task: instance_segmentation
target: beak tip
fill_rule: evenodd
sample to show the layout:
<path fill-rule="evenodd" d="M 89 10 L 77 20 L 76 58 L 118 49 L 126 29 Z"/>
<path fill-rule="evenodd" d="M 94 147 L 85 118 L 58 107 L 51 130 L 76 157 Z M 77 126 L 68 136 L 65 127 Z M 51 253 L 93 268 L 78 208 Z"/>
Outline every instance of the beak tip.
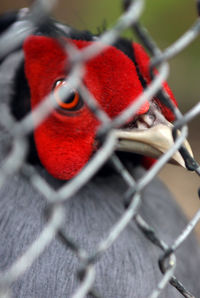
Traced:
<path fill-rule="evenodd" d="M 152 157 L 157 159 L 158 158 L 173 146 L 174 142 L 172 137 L 171 130 L 172 125 L 168 126 L 160 124 L 158 125 L 146 130 L 131 130 L 127 131 L 121 130 L 117 130 L 116 133 L 118 140 L 118 144 L 116 149 L 122 151 L 126 151 L 140 154 Z M 181 166 L 181 167 L 186 168 L 184 159 L 181 154 L 177 150 L 174 154 L 169 161 L 169 163 Z M 183 144 L 193 158 L 192 150 L 187 140 L 186 139 Z"/>

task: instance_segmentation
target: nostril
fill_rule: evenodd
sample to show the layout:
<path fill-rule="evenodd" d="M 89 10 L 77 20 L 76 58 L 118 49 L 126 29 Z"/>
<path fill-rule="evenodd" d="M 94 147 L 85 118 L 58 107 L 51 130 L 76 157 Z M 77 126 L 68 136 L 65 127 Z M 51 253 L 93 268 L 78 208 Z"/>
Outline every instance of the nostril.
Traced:
<path fill-rule="evenodd" d="M 152 127 L 154 123 L 156 118 L 155 115 L 151 114 L 143 114 L 145 115 L 141 115 L 140 118 L 142 121 L 143 122 L 148 126 L 146 127 Z"/>

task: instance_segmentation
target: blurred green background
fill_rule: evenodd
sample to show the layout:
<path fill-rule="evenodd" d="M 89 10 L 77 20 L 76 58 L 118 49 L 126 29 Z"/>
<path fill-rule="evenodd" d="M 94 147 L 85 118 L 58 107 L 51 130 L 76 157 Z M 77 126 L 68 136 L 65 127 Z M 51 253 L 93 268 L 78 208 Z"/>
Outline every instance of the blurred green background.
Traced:
<path fill-rule="evenodd" d="M 157 43 L 160 48 L 164 49 L 174 42 L 180 36 L 194 23 L 197 17 L 196 6 L 195 0 L 146 0 L 145 8 L 141 20 Z M 68 1 L 64 0 L 58 2 L 53 14 L 57 19 L 78 29 L 87 29 L 95 33 L 106 26 L 108 28 L 114 24 L 121 13 L 121 0 L 87 0 L 83 1 L 79 0 Z M 200 88 L 199 78 L 200 74 L 200 62 L 199 55 L 200 49 L 199 38 L 177 56 L 170 61 L 170 75 L 168 81 L 172 89 L 179 104 L 181 111 L 185 112 L 200 100 L 199 92 Z M 174 166 L 166 166 L 161 172 L 160 176 L 169 187 L 184 210 L 188 217 L 191 217 L 200 206 L 199 200 L 197 196 L 197 190 L 200 185 L 200 180 L 196 175 Z M 200 125 L 200 115 L 188 125 L 190 132 L 189 137 L 196 159 L 200 162 L 200 139 L 199 135 Z M 18 0 L 14 1 L 10 0 L 1 0 L 0 9 L 1 13 L 8 10 L 21 8 L 29 5 L 30 1 Z M 130 38 L 134 38 L 131 31 L 124 33 Z M 200 236 L 200 226 L 198 232 Z"/>

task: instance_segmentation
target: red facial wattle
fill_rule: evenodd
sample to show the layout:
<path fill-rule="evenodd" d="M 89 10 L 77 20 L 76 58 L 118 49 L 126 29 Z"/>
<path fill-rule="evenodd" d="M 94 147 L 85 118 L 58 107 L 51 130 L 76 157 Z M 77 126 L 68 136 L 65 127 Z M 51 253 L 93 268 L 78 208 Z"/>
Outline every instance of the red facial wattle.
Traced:
<path fill-rule="evenodd" d="M 45 168 L 54 176 L 60 179 L 69 179 L 78 173 L 87 162 L 95 150 L 95 136 L 99 123 L 87 107 L 84 104 L 81 109 L 73 114 L 69 115 L 64 115 L 54 110 L 42 124 L 35 129 L 34 135 L 37 151 L 40 159 Z M 131 60 L 123 53 L 115 48 L 110 46 L 98 56 L 86 63 L 86 70 L 83 81 L 86 86 L 95 97 L 103 108 L 111 118 L 116 116 L 131 103 L 142 91 L 142 87 L 137 75 L 135 67 Z M 33 110 L 43 99 L 47 95 L 51 92 L 56 81 L 67 76 L 68 57 L 57 41 L 51 38 L 38 36 L 32 36 L 27 39 L 24 44 L 25 58 L 25 71 L 31 91 L 31 106 Z M 76 47 L 80 49 L 88 46 L 91 42 L 84 41 L 70 40 Z M 140 114 L 146 112 L 149 107 L 148 103 L 141 108 Z"/>
<path fill-rule="evenodd" d="M 150 72 L 149 69 L 150 63 L 150 59 L 146 52 L 145 52 L 143 48 L 140 44 L 134 43 L 133 42 L 133 46 L 136 60 L 139 67 L 141 73 L 144 79 L 146 80 L 147 84 L 150 84 L 151 80 Z M 160 108 L 163 114 L 168 121 L 172 122 L 174 119 L 174 115 L 171 110 L 161 103 L 159 99 L 155 96 L 154 99 Z M 177 103 L 173 94 L 166 81 L 163 83 L 163 87 L 165 91 L 168 95 L 171 101 L 177 106 Z M 157 73 L 157 71 L 154 72 Z"/>

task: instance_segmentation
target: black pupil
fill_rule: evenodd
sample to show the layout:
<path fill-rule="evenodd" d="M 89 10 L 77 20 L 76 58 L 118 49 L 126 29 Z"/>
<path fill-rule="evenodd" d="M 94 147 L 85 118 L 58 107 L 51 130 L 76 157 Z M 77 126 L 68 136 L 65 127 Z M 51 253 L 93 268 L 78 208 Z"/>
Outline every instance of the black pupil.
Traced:
<path fill-rule="evenodd" d="M 71 91 L 67 98 L 64 99 L 64 103 L 72 103 L 76 95 L 77 94 L 73 91 Z"/>

